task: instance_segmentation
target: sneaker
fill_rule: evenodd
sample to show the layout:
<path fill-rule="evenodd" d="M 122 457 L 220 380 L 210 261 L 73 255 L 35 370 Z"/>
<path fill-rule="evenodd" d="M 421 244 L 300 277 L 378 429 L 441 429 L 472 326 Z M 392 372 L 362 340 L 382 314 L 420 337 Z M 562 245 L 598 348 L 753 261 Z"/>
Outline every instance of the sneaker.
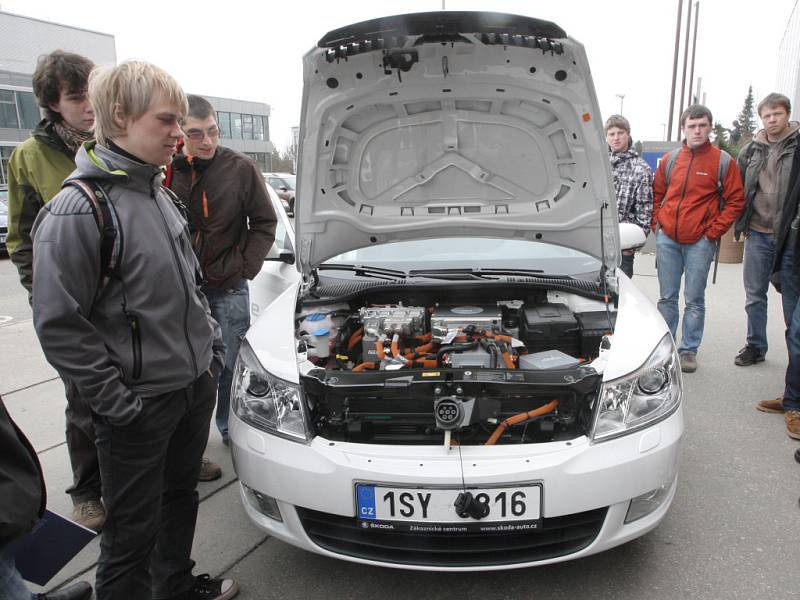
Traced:
<path fill-rule="evenodd" d="M 86 582 L 80 582 L 50 593 L 39 594 L 35 597 L 39 600 L 89 600 L 92 595 L 92 588 L 90 584 Z"/>
<path fill-rule="evenodd" d="M 198 481 L 202 481 L 204 482 L 216 480 L 222 477 L 222 472 L 220 466 L 206 458 L 204 456 L 201 461 L 200 469 L 197 477 Z"/>
<path fill-rule="evenodd" d="M 697 366 L 696 353 L 692 352 L 682 352 L 679 356 L 681 368 L 682 372 L 687 373 L 692 373 L 697 370 Z"/>
<path fill-rule="evenodd" d="M 765 360 L 765 353 L 759 351 L 752 346 L 747 345 L 741 349 L 734 359 L 734 363 L 738 366 L 748 366 Z"/>
<path fill-rule="evenodd" d="M 87 500 L 76 504 L 75 503 L 72 514 L 72 520 L 77 523 L 87 528 L 98 532 L 101 531 L 106 519 L 106 513 L 103 505 L 100 500 Z"/>
<path fill-rule="evenodd" d="M 756 406 L 757 410 L 764 412 L 771 413 L 783 413 L 785 412 L 782 404 L 783 398 L 779 397 L 775 399 L 765 400 L 759 401 Z"/>
<path fill-rule="evenodd" d="M 787 427 L 787 435 L 794 439 L 800 440 L 800 410 L 789 410 L 784 413 L 784 415 Z"/>
<path fill-rule="evenodd" d="M 233 579 L 212 579 L 209 574 L 203 574 L 196 577 L 193 587 L 173 600 L 227 600 L 234 597 L 238 594 L 239 590 L 238 584 Z"/>

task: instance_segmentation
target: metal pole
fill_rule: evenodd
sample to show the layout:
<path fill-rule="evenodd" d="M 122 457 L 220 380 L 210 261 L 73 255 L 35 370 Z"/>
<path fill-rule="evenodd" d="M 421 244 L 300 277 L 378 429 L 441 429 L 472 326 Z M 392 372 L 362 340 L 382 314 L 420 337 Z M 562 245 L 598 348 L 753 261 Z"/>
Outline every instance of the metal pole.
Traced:
<path fill-rule="evenodd" d="M 695 1 L 695 11 L 694 28 L 692 48 L 692 54 L 691 67 L 689 79 L 689 89 L 688 100 L 689 104 L 694 104 L 692 93 L 694 76 L 696 44 L 699 16 L 699 1 Z M 699 94 L 699 88 L 698 90 L 698 96 Z"/>
<path fill-rule="evenodd" d="M 617 97 L 620 98 L 620 109 L 619 114 L 622 115 L 623 113 L 623 103 L 625 95 L 626 94 L 616 94 Z"/>
<path fill-rule="evenodd" d="M 683 69 L 681 91 L 679 115 L 682 114 L 684 109 L 686 76 L 689 51 L 688 43 L 689 44 L 689 33 L 692 21 L 692 6 L 690 1 L 688 5 L 687 23 L 685 35 Z"/>
<path fill-rule="evenodd" d="M 678 58 L 680 34 L 683 0 L 678 0 L 678 10 L 676 31 L 673 66 L 672 82 L 668 120 L 667 137 L 667 141 L 671 141 L 674 108 L 675 92 L 677 74 Z"/>

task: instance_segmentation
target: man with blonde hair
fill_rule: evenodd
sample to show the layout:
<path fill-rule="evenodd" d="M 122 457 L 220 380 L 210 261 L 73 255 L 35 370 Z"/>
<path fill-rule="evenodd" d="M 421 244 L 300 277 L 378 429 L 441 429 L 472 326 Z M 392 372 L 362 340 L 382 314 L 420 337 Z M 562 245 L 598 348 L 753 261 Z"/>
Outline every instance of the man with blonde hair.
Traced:
<path fill-rule="evenodd" d="M 34 225 L 33 310 L 35 328 L 48 361 L 76 386 L 91 407 L 107 514 L 97 569 L 96 592 L 98 600 L 225 599 L 235 596 L 239 587 L 232 581 L 193 576 L 190 555 L 199 502 L 195 484 L 214 405 L 214 393 L 224 354 L 220 331 L 197 284 L 198 267 L 184 218 L 167 190 L 161 186 L 162 168 L 170 159 L 182 134 L 179 123 L 187 111 L 187 99 L 176 81 L 164 71 L 145 62 L 131 61 L 91 72 L 88 92 L 96 114 L 96 142 L 86 142 L 76 155 L 76 171 L 66 180 L 64 188 L 40 213 Z M 113 247 L 112 260 L 106 265 L 103 248 Z"/>

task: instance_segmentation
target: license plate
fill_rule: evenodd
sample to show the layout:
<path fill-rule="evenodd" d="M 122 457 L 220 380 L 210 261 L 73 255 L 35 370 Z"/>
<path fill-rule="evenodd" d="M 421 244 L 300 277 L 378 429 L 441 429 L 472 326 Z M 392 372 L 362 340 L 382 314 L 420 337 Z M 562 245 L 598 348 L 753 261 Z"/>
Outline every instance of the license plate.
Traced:
<path fill-rule="evenodd" d="M 449 533 L 519 531 L 540 529 L 541 523 L 542 484 L 529 484 L 521 486 L 467 489 L 477 500 L 489 506 L 489 513 L 481 519 L 458 516 L 454 505 L 458 496 L 463 490 L 459 488 L 404 488 L 358 483 L 356 487 L 357 515 L 362 528 L 395 530 L 424 533 Z"/>

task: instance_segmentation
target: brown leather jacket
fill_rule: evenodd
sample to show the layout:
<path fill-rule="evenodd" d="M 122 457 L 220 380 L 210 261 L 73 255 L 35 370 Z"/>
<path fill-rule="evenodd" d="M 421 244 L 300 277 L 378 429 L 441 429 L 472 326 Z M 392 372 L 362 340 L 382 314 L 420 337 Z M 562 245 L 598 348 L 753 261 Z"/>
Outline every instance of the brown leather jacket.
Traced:
<path fill-rule="evenodd" d="M 169 187 L 187 205 L 194 249 L 203 270 L 204 289 L 228 289 L 243 278 L 252 279 L 257 275 L 274 240 L 277 219 L 270 202 L 265 182 L 255 163 L 244 155 L 231 149 L 220 146 L 211 160 L 188 159 L 182 154 L 173 158 Z"/>

